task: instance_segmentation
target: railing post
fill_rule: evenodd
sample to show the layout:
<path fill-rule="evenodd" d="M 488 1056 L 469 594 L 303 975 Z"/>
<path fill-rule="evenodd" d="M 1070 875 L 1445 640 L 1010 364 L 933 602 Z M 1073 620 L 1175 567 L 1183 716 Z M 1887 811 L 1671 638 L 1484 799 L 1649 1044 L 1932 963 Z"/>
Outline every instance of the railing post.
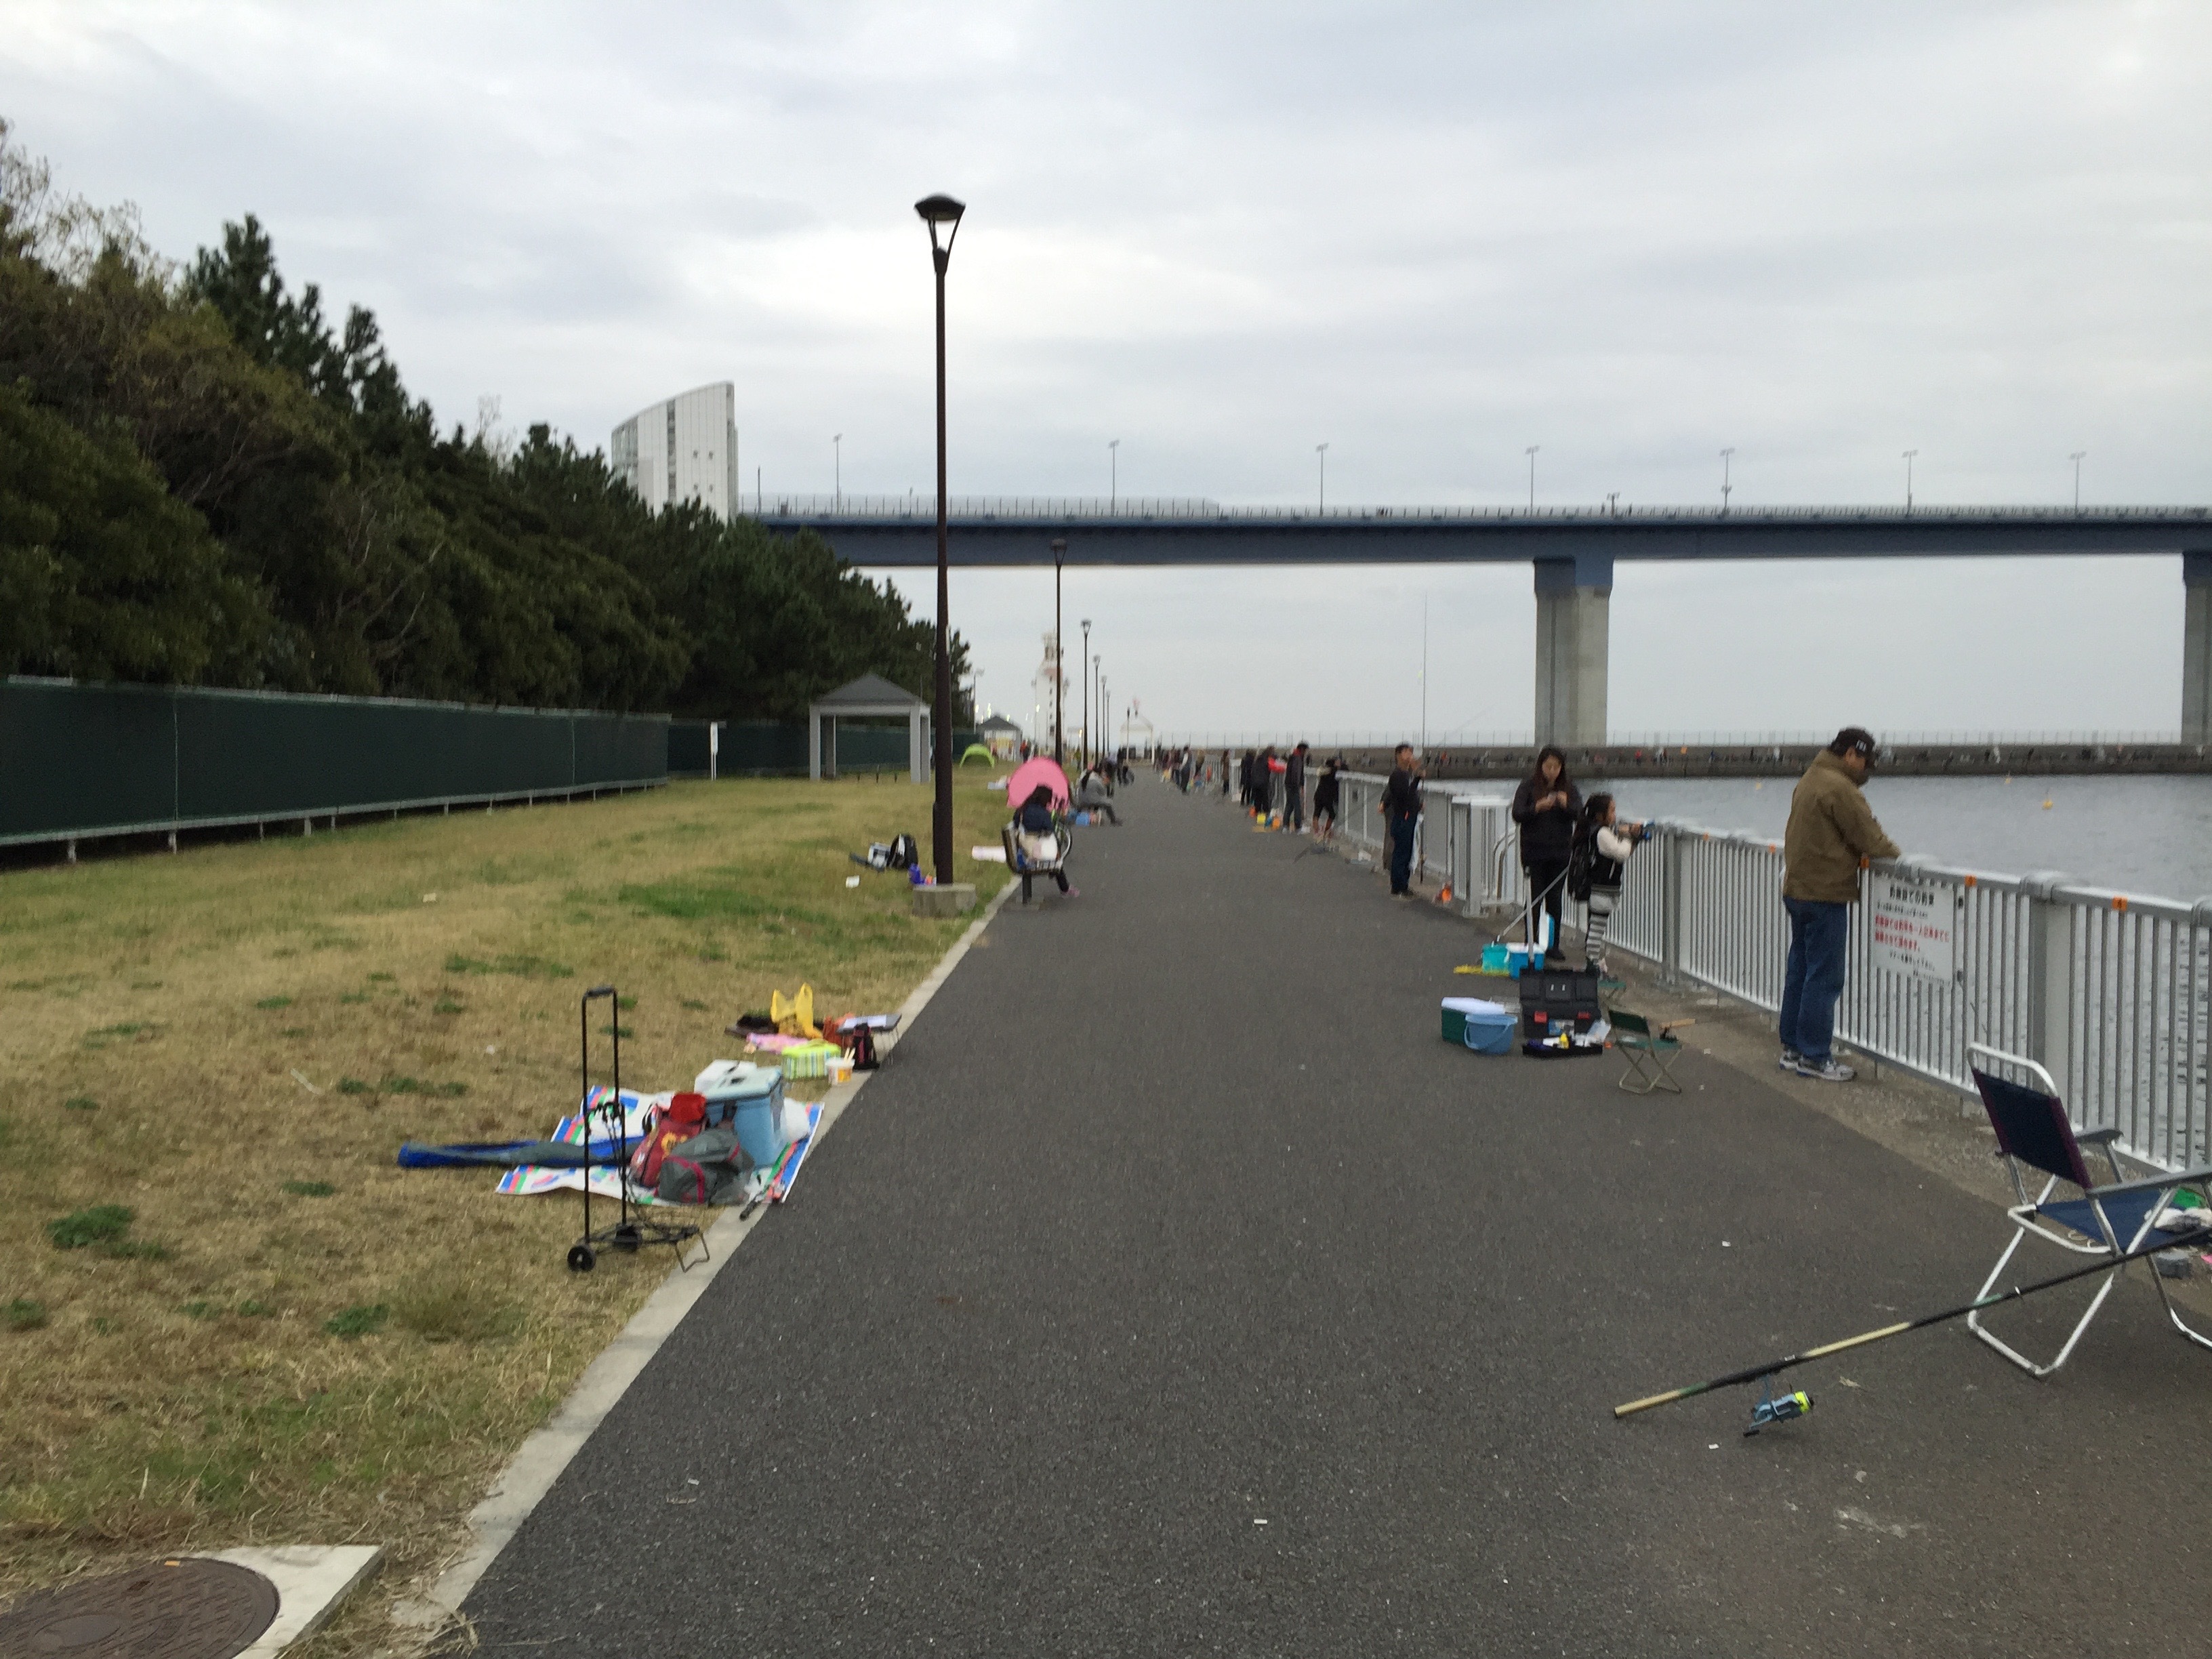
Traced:
<path fill-rule="evenodd" d="M 2045 872 L 2023 878 L 2023 890 L 2028 896 L 2027 985 L 2027 1044 L 2028 1055 L 2045 1066 L 2064 1096 L 2070 1091 L 2071 1017 L 2074 1002 L 2074 928 L 2076 907 L 2056 897 L 2057 890 L 2070 878 L 2057 872 Z"/>
<path fill-rule="evenodd" d="M 1455 796 L 1451 805 L 1454 854 L 1451 879 L 1462 914 L 1473 918 L 1477 913 L 1475 836 L 1474 830 L 1475 816 L 1473 803 Z"/>
<path fill-rule="evenodd" d="M 1686 837 L 1670 827 L 1662 830 L 1660 934 L 1662 947 L 1660 985 L 1671 992 L 1683 988 L 1682 948 Z"/>

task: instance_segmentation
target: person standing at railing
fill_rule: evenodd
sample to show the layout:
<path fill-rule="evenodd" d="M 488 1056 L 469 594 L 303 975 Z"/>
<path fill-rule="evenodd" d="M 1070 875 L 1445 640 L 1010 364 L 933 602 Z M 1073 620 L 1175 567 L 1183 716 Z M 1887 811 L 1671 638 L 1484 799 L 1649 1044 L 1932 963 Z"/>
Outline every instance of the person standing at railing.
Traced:
<path fill-rule="evenodd" d="M 1576 828 L 1583 804 L 1579 790 L 1568 775 L 1564 751 L 1548 744 L 1540 750 L 1533 772 L 1517 788 L 1510 810 L 1520 832 L 1520 856 L 1531 896 L 1527 916 L 1528 943 L 1534 945 L 1536 912 L 1540 908 L 1550 921 L 1547 960 L 1565 963 L 1560 936 L 1562 906 Z"/>
<path fill-rule="evenodd" d="M 1301 740 L 1291 750 L 1286 759 L 1284 780 L 1284 827 L 1288 831 L 1303 835 L 1306 830 L 1304 804 L 1305 771 L 1309 752 L 1309 744 Z"/>
<path fill-rule="evenodd" d="M 1395 751 L 1395 764 L 1383 789 L 1381 801 L 1390 840 L 1389 853 L 1390 892 L 1394 898 L 1412 899 L 1411 879 L 1416 830 L 1422 807 L 1419 783 L 1420 775 L 1412 744 L 1401 743 Z"/>
<path fill-rule="evenodd" d="M 1815 757 L 1795 788 L 1784 841 L 1784 902 L 1790 920 L 1790 941 L 1778 1022 L 1781 1069 L 1826 1081 L 1847 1081 L 1854 1077 L 1853 1068 L 1833 1059 L 1832 1047 L 1836 1006 L 1845 980 L 1850 906 L 1859 896 L 1861 865 L 1867 860 L 1896 858 L 1900 851 L 1881 828 L 1860 788 L 1872 768 L 1877 744 L 1869 732 L 1845 726 Z"/>
<path fill-rule="evenodd" d="M 1341 768 L 1340 760 L 1331 759 L 1316 784 L 1314 793 L 1314 835 L 1324 847 L 1332 843 L 1338 815 L 1340 788 L 1339 775 Z"/>
<path fill-rule="evenodd" d="M 1613 796 L 1600 791 L 1589 797 L 1577 827 L 1568 884 L 1572 896 L 1587 906 L 1584 944 L 1585 966 L 1605 970 L 1604 942 L 1624 886 L 1626 861 L 1648 833 L 1643 823 L 1620 822 Z"/>

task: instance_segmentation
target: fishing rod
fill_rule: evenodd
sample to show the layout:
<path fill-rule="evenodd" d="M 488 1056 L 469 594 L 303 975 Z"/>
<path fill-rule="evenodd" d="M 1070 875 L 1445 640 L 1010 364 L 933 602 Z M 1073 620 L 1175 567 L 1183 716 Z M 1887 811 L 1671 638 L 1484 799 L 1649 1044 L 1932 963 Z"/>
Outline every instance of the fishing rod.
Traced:
<path fill-rule="evenodd" d="M 1724 1388 L 1763 1380 L 1777 1373 L 1831 1355 L 1947 1322 L 2052 1288 L 2094 1273 L 2114 1271 L 2127 1263 L 2177 1246 L 2192 1238 L 2202 1240 L 2206 1230 L 2201 1226 L 2191 1234 L 2164 1236 L 2160 1241 L 2043 1280 L 1984 1297 L 1948 1310 L 1868 1331 L 1845 1339 L 1720 1376 L 1705 1382 L 1616 1406 L 1613 1411 L 1616 1419 Z"/>

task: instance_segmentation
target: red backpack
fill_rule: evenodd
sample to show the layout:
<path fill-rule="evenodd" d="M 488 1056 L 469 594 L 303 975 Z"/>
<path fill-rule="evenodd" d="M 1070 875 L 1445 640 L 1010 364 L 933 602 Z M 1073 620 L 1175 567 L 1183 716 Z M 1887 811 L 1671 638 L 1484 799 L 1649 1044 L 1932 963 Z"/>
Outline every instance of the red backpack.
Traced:
<path fill-rule="evenodd" d="M 669 1150 L 696 1136 L 704 1127 L 706 1100 L 703 1095 L 690 1091 L 676 1094 L 665 1107 L 654 1107 L 649 1115 L 646 1134 L 633 1151 L 629 1168 L 632 1179 L 649 1190 L 657 1188 L 662 1163 Z"/>

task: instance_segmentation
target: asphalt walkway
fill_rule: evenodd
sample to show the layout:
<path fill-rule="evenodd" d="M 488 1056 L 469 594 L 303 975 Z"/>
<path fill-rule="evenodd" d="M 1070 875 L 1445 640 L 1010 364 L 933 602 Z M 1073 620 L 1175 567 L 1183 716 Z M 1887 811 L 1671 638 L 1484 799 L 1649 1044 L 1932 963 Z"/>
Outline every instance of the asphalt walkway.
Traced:
<path fill-rule="evenodd" d="M 486 1651 L 553 1655 L 2168 1654 L 2203 1650 L 2212 1590 L 2196 1544 L 2212 1361 L 2168 1333 L 2138 1268 L 2057 1382 L 2033 1382 L 1951 1326 L 1796 1373 L 1819 1402 L 1812 1417 L 1746 1440 L 1742 1389 L 1616 1423 L 1613 1403 L 1965 1298 L 2003 1240 L 2001 1214 L 1747 1073 L 1687 1054 L 1685 1097 L 1644 1101 L 1616 1091 L 1617 1062 L 1477 1058 L 1438 1042 L 1437 1006 L 1478 936 L 1431 907 L 1391 904 L 1374 876 L 1145 779 L 1127 793 L 1128 824 L 1085 834 L 1073 867 L 1081 898 L 1004 909 L 811 1164 L 790 1205 L 757 1230 L 477 1588 L 466 1605 Z M 2026 1305 L 2006 1328 L 2039 1336 L 2057 1311 Z"/>

